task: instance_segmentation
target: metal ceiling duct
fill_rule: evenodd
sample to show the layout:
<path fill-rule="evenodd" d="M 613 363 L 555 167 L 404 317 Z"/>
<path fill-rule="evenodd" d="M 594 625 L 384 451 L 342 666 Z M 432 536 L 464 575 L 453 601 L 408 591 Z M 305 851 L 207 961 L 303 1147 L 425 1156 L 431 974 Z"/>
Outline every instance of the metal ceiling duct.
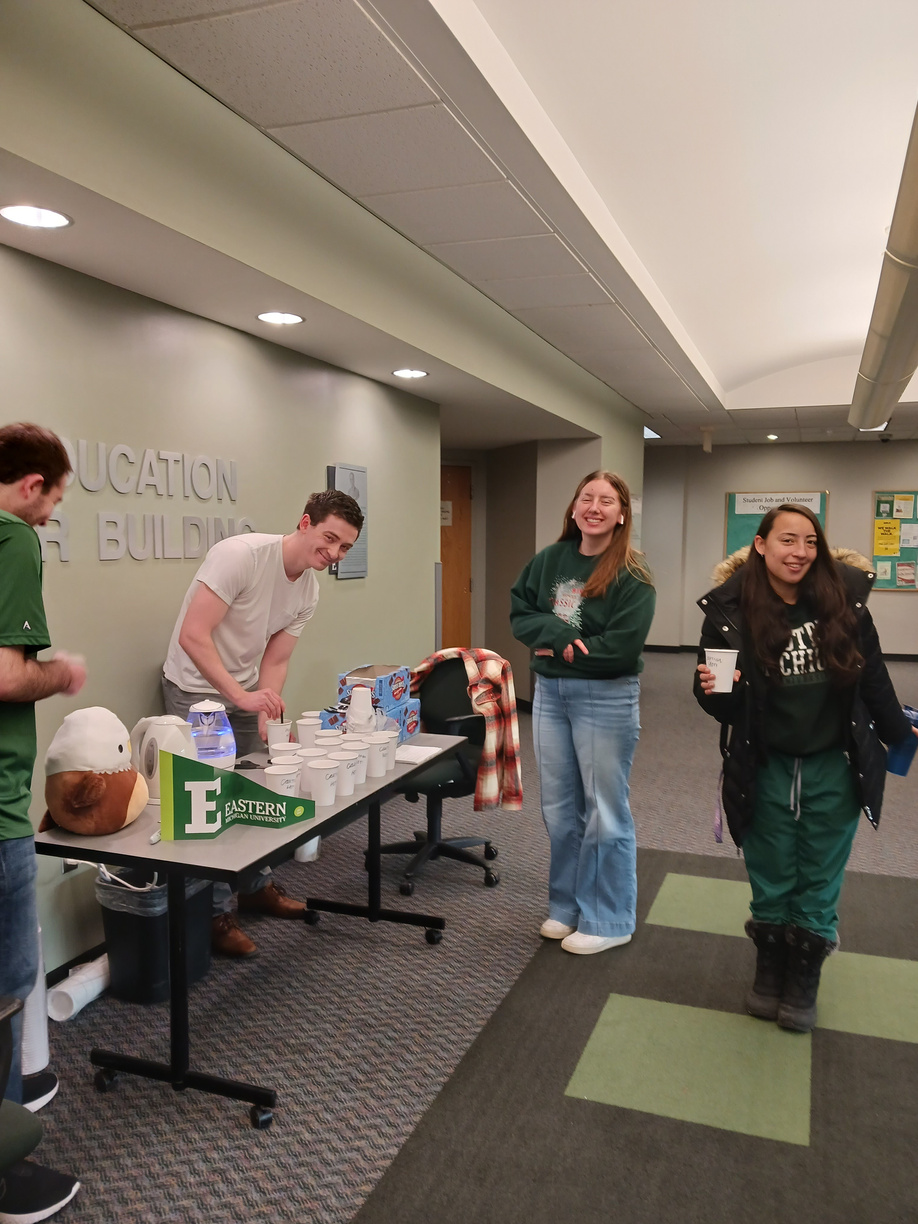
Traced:
<path fill-rule="evenodd" d="M 875 428 L 887 420 L 918 367 L 918 115 L 917 111 L 910 137 L 874 306 L 858 374 L 848 421 L 861 429 Z"/>

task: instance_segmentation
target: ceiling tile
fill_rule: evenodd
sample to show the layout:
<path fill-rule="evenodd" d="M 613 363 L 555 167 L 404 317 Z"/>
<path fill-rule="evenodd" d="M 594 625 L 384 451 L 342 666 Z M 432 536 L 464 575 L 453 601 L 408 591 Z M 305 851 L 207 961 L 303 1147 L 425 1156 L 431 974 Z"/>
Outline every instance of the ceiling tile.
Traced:
<path fill-rule="evenodd" d="M 427 250 L 474 283 L 486 280 L 539 275 L 548 276 L 583 272 L 583 266 L 555 234 L 542 235 L 477 242 L 443 244 L 429 244 Z"/>
<path fill-rule="evenodd" d="M 494 181 L 504 178 L 496 166 L 460 125 L 446 106 L 440 104 L 273 129 L 272 134 L 292 152 L 357 199 L 376 194 Z"/>
<path fill-rule="evenodd" d="M 536 235 L 548 232 L 548 226 L 509 181 L 497 181 L 417 191 L 365 196 L 361 200 L 369 209 L 420 245 L 471 241 Z"/>
<path fill-rule="evenodd" d="M 244 0 L 94 0 L 93 6 L 119 23 L 130 28 L 144 24 L 168 24 L 174 21 L 260 7 Z M 261 7 L 266 7 L 274 0 L 265 0 Z"/>
<path fill-rule="evenodd" d="M 770 408 L 738 411 L 729 414 L 736 425 L 743 433 L 774 430 L 778 428 L 790 428 L 797 429 L 798 421 L 795 408 Z"/>
<path fill-rule="evenodd" d="M 483 292 L 510 311 L 528 308 L 610 304 L 610 297 L 591 275 L 584 273 L 577 275 L 566 275 L 550 277 L 526 277 L 498 280 L 479 281 L 478 285 Z"/>
<path fill-rule="evenodd" d="M 850 405 L 843 405 L 839 406 L 799 406 L 795 409 L 798 423 L 803 427 L 842 428 L 847 426 L 847 421 L 850 410 Z"/>
<path fill-rule="evenodd" d="M 558 346 L 576 346 L 581 360 L 584 353 L 606 356 L 612 350 L 640 348 L 646 345 L 647 341 L 620 308 L 615 303 L 606 305 L 514 309 L 513 314 L 533 330 Z"/>
<path fill-rule="evenodd" d="M 830 427 L 831 433 L 826 428 L 814 427 L 801 427 L 798 432 L 801 442 L 840 442 L 853 440 L 855 430 L 851 427 L 837 427 Z"/>
<path fill-rule="evenodd" d="M 392 44 L 352 0 L 302 0 L 223 16 L 139 30 L 136 37 L 199 84 L 257 125 L 266 128 L 431 103 L 437 96 Z"/>

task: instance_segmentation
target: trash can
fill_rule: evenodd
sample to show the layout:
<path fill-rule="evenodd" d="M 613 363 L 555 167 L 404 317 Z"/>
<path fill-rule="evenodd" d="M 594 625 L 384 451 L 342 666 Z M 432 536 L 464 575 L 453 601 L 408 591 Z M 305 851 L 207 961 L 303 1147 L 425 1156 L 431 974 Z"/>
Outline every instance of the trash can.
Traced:
<path fill-rule="evenodd" d="M 150 884 L 154 874 L 136 869 L 124 869 L 106 879 L 101 873 L 95 879 L 95 893 L 101 907 L 111 980 L 110 993 L 119 999 L 137 1003 L 163 1002 L 169 998 L 169 960 L 167 886 L 164 882 L 137 892 L 133 890 Z M 210 968 L 211 958 L 210 932 L 212 911 L 212 884 L 207 880 L 189 879 L 186 883 L 186 926 L 187 978 L 189 986 L 204 977 Z"/>

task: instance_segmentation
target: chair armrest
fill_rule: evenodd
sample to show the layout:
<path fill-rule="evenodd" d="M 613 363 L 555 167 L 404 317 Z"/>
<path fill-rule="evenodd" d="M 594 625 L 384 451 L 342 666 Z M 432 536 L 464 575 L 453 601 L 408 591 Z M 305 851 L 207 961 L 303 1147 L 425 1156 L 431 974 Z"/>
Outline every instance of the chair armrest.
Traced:
<path fill-rule="evenodd" d="M 432 720 L 425 720 L 425 729 L 431 733 L 438 734 L 463 735 L 472 742 L 477 742 L 471 737 L 478 736 L 484 729 L 484 719 L 482 715 L 470 714 L 465 714 L 449 718 Z"/>

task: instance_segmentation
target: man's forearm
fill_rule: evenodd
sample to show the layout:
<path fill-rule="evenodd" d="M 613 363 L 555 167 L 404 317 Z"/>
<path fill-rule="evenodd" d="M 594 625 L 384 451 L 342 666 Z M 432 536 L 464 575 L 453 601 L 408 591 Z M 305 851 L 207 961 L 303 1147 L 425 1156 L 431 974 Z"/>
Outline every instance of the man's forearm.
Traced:
<path fill-rule="evenodd" d="M 263 659 L 260 669 L 258 686 L 262 689 L 269 688 L 280 695 L 286 680 L 288 665 L 287 661 L 273 663 Z"/>
<path fill-rule="evenodd" d="M 72 679 L 72 667 L 67 661 L 58 660 L 39 661 L 25 657 L 21 652 L 4 648 L 0 653 L 0 700 L 8 702 L 34 702 L 64 691 L 70 686 Z"/>

